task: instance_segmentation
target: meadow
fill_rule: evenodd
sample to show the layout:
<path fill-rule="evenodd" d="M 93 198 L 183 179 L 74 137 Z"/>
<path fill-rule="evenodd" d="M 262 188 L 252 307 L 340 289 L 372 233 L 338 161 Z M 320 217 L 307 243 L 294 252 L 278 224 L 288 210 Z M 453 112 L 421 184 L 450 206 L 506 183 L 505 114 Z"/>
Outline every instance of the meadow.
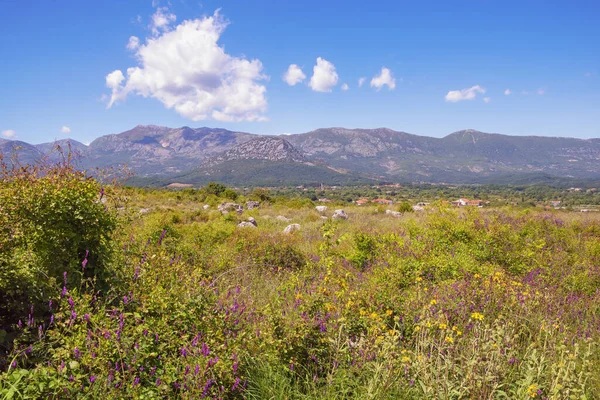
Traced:
<path fill-rule="evenodd" d="M 257 190 L 243 194 L 213 184 L 202 190 L 147 190 L 104 185 L 65 166 L 40 173 L 33 170 L 4 173 L 0 190 L 0 398 L 100 398 L 330 399 L 595 399 L 600 393 L 600 215 L 530 207 L 457 208 L 435 201 L 423 210 L 395 216 L 384 212 L 397 206 L 359 206 L 332 202 L 320 213 L 309 198 L 273 197 L 266 190 Z M 223 213 L 217 207 L 226 201 L 244 205 L 244 211 Z M 347 213 L 348 219 L 330 218 L 338 207 Z M 252 216 L 258 226 L 238 227 Z M 245 203 L 258 200 L 261 207 L 248 210 Z M 297 231 L 283 233 L 289 224 L 299 224 Z"/>

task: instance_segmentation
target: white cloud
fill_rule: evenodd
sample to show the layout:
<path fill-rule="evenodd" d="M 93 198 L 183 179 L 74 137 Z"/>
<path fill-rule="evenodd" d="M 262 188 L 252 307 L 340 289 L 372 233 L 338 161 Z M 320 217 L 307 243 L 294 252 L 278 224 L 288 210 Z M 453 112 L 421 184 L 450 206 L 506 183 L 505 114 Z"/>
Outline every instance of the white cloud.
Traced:
<path fill-rule="evenodd" d="M 483 100 L 485 103 L 489 103 L 491 100 L 491 98 L 489 97 L 484 97 Z"/>
<path fill-rule="evenodd" d="M 133 51 L 139 48 L 140 43 L 139 38 L 135 36 L 131 36 L 128 41 L 126 48 Z"/>
<path fill-rule="evenodd" d="M 67 126 L 62 126 L 61 131 L 61 133 L 65 134 L 69 134 L 71 131 L 71 129 Z"/>
<path fill-rule="evenodd" d="M 221 121 L 250 121 L 265 120 L 263 113 L 267 110 L 266 87 L 257 82 L 267 78 L 263 73 L 262 63 L 258 59 L 251 60 L 227 54 L 217 42 L 229 23 L 216 11 L 213 15 L 199 19 L 187 20 L 155 37 L 148 38 L 135 52 L 139 66 L 128 68 L 126 80 L 121 70 L 116 70 L 106 76 L 106 84 L 112 91 L 108 109 L 116 102 L 124 99 L 131 93 L 146 97 L 155 98 L 184 117 L 196 121 L 212 118 Z"/>
<path fill-rule="evenodd" d="M 346 83 L 344 83 L 341 87 L 342 90 L 345 91 L 349 90 L 349 85 Z"/>
<path fill-rule="evenodd" d="M 359 78 L 358 82 L 358 86 L 361 87 L 362 87 L 362 86 L 364 83 L 366 79 L 365 77 L 360 77 L 362 78 Z"/>
<path fill-rule="evenodd" d="M 306 77 L 306 76 L 298 65 L 295 64 L 291 64 L 286 72 L 283 77 L 283 79 L 288 85 L 293 86 L 303 81 Z"/>
<path fill-rule="evenodd" d="M 115 70 L 107 75 L 105 79 L 106 81 L 106 86 L 112 90 L 112 96 L 110 101 L 109 106 L 110 107 L 116 99 L 117 96 L 120 89 L 121 84 L 125 78 L 123 74 L 120 70 Z"/>
<path fill-rule="evenodd" d="M 478 85 L 473 86 L 473 87 L 460 90 L 450 91 L 446 94 L 445 99 L 448 102 L 456 102 L 466 100 L 472 100 L 476 97 L 477 93 L 485 94 L 486 90 Z"/>
<path fill-rule="evenodd" d="M 593 75 L 592 74 L 591 72 L 587 72 L 583 75 L 587 78 L 589 78 Z"/>
<path fill-rule="evenodd" d="M 161 32 L 165 32 L 169 31 L 169 25 L 176 20 L 176 16 L 168 11 L 168 7 L 159 7 L 153 15 L 152 14 L 150 28 L 154 36 L 158 36 Z"/>
<path fill-rule="evenodd" d="M 331 92 L 333 87 L 337 85 L 338 81 L 338 75 L 335 68 L 334 64 L 318 56 L 317 63 L 313 69 L 313 75 L 310 80 L 309 85 L 313 91 L 322 92 Z"/>
<path fill-rule="evenodd" d="M 16 137 L 16 132 L 13 130 L 10 129 L 2 131 L 2 137 L 3 135 L 6 139 L 7 138 L 11 139 Z"/>
<path fill-rule="evenodd" d="M 505 89 L 504 94 L 506 96 L 512 95 L 510 94 L 512 93 L 510 89 L 506 88 L 508 89 Z"/>
<path fill-rule="evenodd" d="M 396 81 L 393 77 L 390 70 L 387 68 L 383 67 L 380 74 L 376 76 L 371 80 L 370 85 L 371 87 L 375 87 L 378 91 L 385 85 L 387 85 L 389 90 L 394 90 L 396 86 Z"/>
<path fill-rule="evenodd" d="M 529 92 L 524 90 L 520 92 L 522 93 L 520 94 L 524 95 L 528 95 L 529 93 Z"/>
<path fill-rule="evenodd" d="M 545 89 L 541 88 L 540 87 L 537 91 L 537 94 L 541 96 L 545 94 Z"/>

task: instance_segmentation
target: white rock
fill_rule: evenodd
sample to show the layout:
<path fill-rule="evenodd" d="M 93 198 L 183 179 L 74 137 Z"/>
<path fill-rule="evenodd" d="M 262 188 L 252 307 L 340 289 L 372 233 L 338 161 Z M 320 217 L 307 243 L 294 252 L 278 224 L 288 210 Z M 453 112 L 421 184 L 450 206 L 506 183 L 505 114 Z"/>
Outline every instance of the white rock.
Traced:
<path fill-rule="evenodd" d="M 244 222 L 240 222 L 237 226 L 240 228 L 256 228 L 256 227 L 253 223 L 246 221 L 242 221 Z"/>
<path fill-rule="evenodd" d="M 300 230 L 301 226 L 298 224 L 290 224 L 285 228 L 283 232 L 288 234 L 298 230 Z"/>
<path fill-rule="evenodd" d="M 390 210 L 386 210 L 386 214 L 394 217 L 398 217 L 402 216 L 402 213 L 397 211 Z"/>
<path fill-rule="evenodd" d="M 207 204 L 205 204 L 203 207 L 204 210 L 207 210 L 211 207 Z"/>
<path fill-rule="evenodd" d="M 249 222 L 255 226 L 257 226 L 257 222 L 256 221 L 253 217 L 249 217 L 248 219 L 248 223 Z"/>
<path fill-rule="evenodd" d="M 140 209 L 139 213 L 144 214 L 148 213 L 149 211 L 150 213 L 150 209 L 148 208 L 143 208 L 141 209 Z"/>
<path fill-rule="evenodd" d="M 246 203 L 246 207 L 248 210 L 258 208 L 260 207 L 260 202 L 256 201 L 247 201 Z"/>
<path fill-rule="evenodd" d="M 316 206 L 315 208 L 317 211 L 321 213 L 326 211 L 327 210 L 327 206 Z"/>
<path fill-rule="evenodd" d="M 420 206 L 414 206 L 412 207 L 413 211 L 418 211 L 416 212 L 424 211 L 424 207 Z"/>
<path fill-rule="evenodd" d="M 229 203 L 224 203 L 218 206 L 218 210 L 222 212 L 224 214 L 231 211 L 236 211 L 240 215 L 243 211 L 243 207 L 240 205 L 235 203 L 227 202 Z"/>
<path fill-rule="evenodd" d="M 333 215 L 332 218 L 337 219 L 348 219 L 348 215 L 341 209 L 337 209 L 339 210 L 335 210 Z"/>
<path fill-rule="evenodd" d="M 280 215 L 275 218 L 280 221 L 287 222 L 291 221 L 291 219 L 290 218 L 286 218 L 285 216 Z"/>

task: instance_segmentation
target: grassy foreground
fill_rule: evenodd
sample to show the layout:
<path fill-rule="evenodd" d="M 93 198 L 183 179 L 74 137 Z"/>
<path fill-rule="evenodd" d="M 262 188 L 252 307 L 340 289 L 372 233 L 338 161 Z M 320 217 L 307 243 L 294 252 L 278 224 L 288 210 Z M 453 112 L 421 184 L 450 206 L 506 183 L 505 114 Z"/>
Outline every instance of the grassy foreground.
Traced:
<path fill-rule="evenodd" d="M 104 260 L 92 274 L 86 268 L 87 260 L 100 255 L 80 254 L 73 269 L 58 271 L 42 294 L 43 305 L 26 311 L 19 321 L 1 329 L 13 341 L 0 373 L 0 398 L 119 398 L 378 399 L 594 399 L 600 392 L 600 220 L 595 214 L 502 209 L 456 209 L 438 204 L 422 212 L 394 217 L 375 207 L 345 206 L 348 220 L 330 220 L 335 205 L 321 215 L 309 201 L 263 201 L 259 209 L 222 215 L 215 207 L 227 199 L 195 193 L 99 188 L 90 204 L 99 204 L 120 223 L 101 248 Z M 4 262 L 25 263 L 4 246 Z M 237 223 L 255 217 L 258 228 L 239 228 Z M 287 235 L 282 230 L 291 223 L 301 224 L 300 230 Z"/>

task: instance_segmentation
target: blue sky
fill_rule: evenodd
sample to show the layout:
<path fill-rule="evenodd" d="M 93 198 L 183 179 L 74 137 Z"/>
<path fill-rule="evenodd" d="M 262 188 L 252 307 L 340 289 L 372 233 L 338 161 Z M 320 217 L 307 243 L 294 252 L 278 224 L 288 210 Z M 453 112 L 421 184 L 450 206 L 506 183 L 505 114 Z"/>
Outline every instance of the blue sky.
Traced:
<path fill-rule="evenodd" d="M 315 1 L 187 0 L 101 1 L 6 1 L 0 3 L 0 136 L 36 143 L 71 137 L 86 143 L 101 135 L 121 132 L 139 124 L 200 127 L 205 126 L 267 134 L 299 133 L 330 126 L 374 128 L 383 126 L 418 134 L 438 137 L 466 128 L 517 135 L 600 137 L 600 2 L 574 0 L 514 1 L 510 0 L 402 1 Z M 292 86 L 282 78 L 292 63 L 299 67 L 306 78 Z M 128 46 L 131 35 L 139 39 Z"/>

